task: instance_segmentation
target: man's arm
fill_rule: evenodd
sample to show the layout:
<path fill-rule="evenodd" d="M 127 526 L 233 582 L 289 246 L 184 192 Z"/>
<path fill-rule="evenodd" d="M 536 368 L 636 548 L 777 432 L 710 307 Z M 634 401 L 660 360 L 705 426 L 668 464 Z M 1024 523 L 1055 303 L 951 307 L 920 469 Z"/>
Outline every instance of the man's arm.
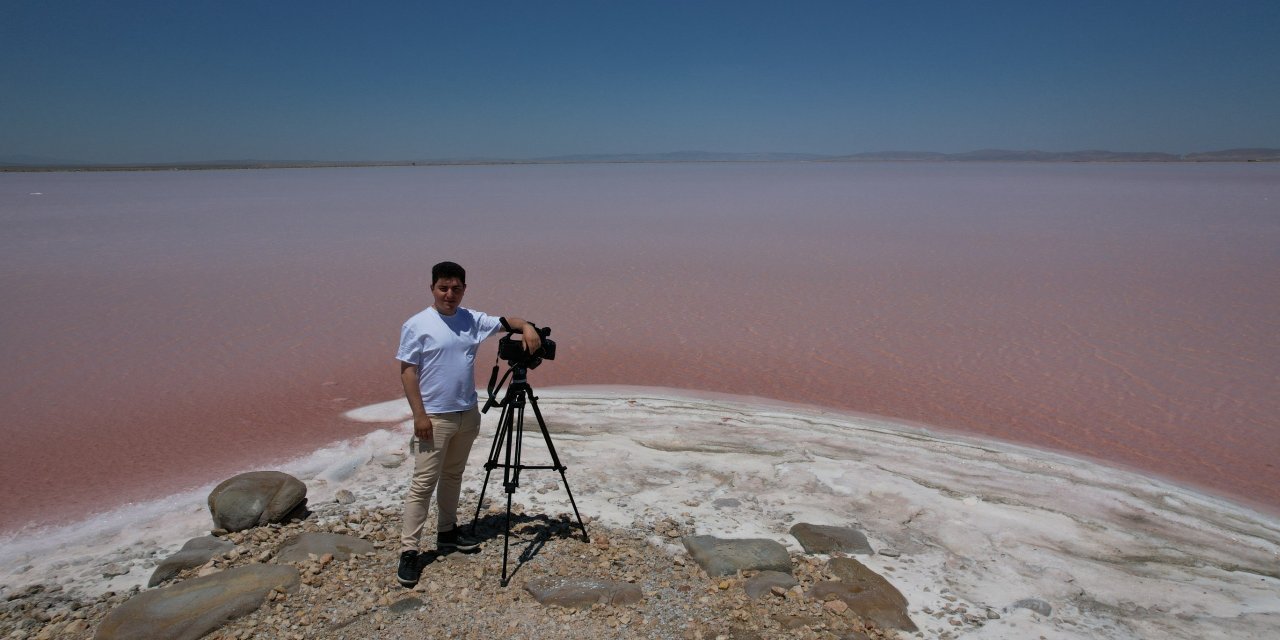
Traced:
<path fill-rule="evenodd" d="M 534 353 L 541 348 L 541 338 L 534 326 L 530 323 L 520 318 L 511 316 L 504 317 L 507 326 L 512 330 L 521 332 L 524 348 L 527 353 Z"/>
<path fill-rule="evenodd" d="M 433 425 L 424 407 L 422 400 L 418 366 L 398 360 L 400 367 L 400 376 L 403 388 L 414 418 L 414 434 L 421 440 L 432 441 L 433 433 Z"/>

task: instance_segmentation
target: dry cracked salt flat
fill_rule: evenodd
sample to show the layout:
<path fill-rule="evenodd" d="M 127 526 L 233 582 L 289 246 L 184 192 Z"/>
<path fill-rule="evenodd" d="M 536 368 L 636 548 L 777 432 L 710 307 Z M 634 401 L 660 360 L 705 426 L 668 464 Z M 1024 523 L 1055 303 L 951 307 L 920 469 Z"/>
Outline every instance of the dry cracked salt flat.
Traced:
<path fill-rule="evenodd" d="M 882 420 L 737 397 L 693 395 L 670 389 L 582 387 L 539 390 L 538 399 L 583 515 L 598 524 L 646 542 L 677 559 L 685 550 L 658 522 L 678 522 L 682 533 L 774 538 L 796 553 L 802 549 L 787 531 L 796 522 L 853 526 L 865 532 L 878 554 L 857 557 L 902 590 L 922 637 L 1003 638 L 1270 638 L 1280 627 L 1280 522 L 1276 518 L 1133 473 L 1033 449 L 933 433 Z M 157 561 L 209 527 L 202 488 L 157 504 L 131 507 L 106 517 L 91 539 L 68 528 L 40 540 L 8 545 L 0 560 L 4 584 L 16 585 L 54 574 L 66 590 L 97 593 L 143 585 Z M 408 467 L 387 468 L 376 462 L 401 456 L 410 427 L 406 403 L 396 400 L 351 411 L 350 419 L 388 427 L 280 466 L 308 483 L 312 504 L 331 504 L 338 490 L 350 490 L 357 501 L 346 507 L 396 513 Z M 531 513 L 566 514 L 570 506 L 553 471 L 526 471 L 516 497 Z M 465 479 L 471 496 L 479 490 L 497 413 L 488 413 Z M 525 463 L 546 462 L 546 448 L 526 413 Z M 961 610 L 999 614 L 976 623 L 954 613 Z M 603 620 L 566 618 L 564 623 L 602 629 Z M 489 484 L 489 496 L 502 496 L 499 478 Z"/>
<path fill-rule="evenodd" d="M 691 519 L 694 533 L 730 537 L 768 537 L 800 551 L 787 529 L 797 521 L 861 528 L 880 553 L 859 559 L 890 579 L 910 600 L 912 618 L 928 636 L 957 631 L 939 612 L 966 603 L 971 610 L 995 609 L 1002 618 L 963 631 L 963 637 L 1130 638 L 1270 638 L 1280 627 L 1280 519 L 1145 476 L 1039 450 L 911 429 L 891 422 L 739 398 L 687 396 L 673 390 L 578 387 L 538 391 L 538 398 L 581 510 L 609 525 L 623 528 L 663 518 Z M 530 508 L 562 513 L 569 506 L 553 475 L 531 477 Z M 406 404 L 397 400 L 351 412 L 353 420 L 406 420 Z M 1027 599 L 1048 604 L 1048 616 L 1014 604 Z M 489 451 L 479 440 L 470 468 L 478 468 Z M 539 440 L 526 443 L 526 459 L 546 449 Z M 674 553 L 684 553 L 676 541 L 654 539 Z"/>

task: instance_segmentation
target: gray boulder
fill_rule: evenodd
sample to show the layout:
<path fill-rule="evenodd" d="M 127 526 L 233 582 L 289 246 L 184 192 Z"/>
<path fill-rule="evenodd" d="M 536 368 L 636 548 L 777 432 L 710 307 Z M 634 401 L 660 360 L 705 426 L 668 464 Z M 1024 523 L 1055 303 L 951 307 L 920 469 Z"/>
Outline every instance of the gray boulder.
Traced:
<path fill-rule="evenodd" d="M 639 602 L 642 598 L 642 591 L 637 585 L 625 582 L 587 578 L 543 577 L 526 582 L 525 589 L 542 605 L 554 605 L 570 608 L 587 608 L 597 603 L 608 605 L 624 605 Z"/>
<path fill-rule="evenodd" d="M 750 598 L 757 599 L 772 594 L 772 588 L 776 586 L 785 589 L 789 589 L 798 583 L 790 573 L 784 573 L 776 571 L 764 571 L 743 583 L 743 589 Z"/>
<path fill-rule="evenodd" d="M 299 571 L 294 567 L 275 565 L 251 565 L 234 568 L 207 576 L 190 579 L 174 585 L 141 593 L 112 610 L 101 622 L 94 636 L 95 640 L 147 638 L 163 638 L 177 640 L 194 640 L 232 620 L 252 612 L 260 606 L 269 592 L 277 588 L 293 590 L 299 582 Z"/>
<path fill-rule="evenodd" d="M 790 532 L 800 543 L 808 554 L 840 552 L 858 554 L 872 554 L 873 550 L 864 534 L 853 528 L 805 523 L 799 523 L 791 527 Z"/>
<path fill-rule="evenodd" d="M 686 536 L 682 540 L 691 557 L 711 576 L 733 575 L 740 570 L 778 571 L 784 573 L 791 573 L 791 564 L 789 555 L 785 547 L 776 541 L 765 539 L 723 539 L 712 536 Z"/>
<path fill-rule="evenodd" d="M 291 475 L 276 471 L 256 471 L 237 475 L 219 484 L 208 496 L 208 505 L 216 527 L 231 532 L 283 521 L 296 517 L 306 517 L 306 485 Z"/>
<path fill-rule="evenodd" d="M 853 558 L 835 558 L 828 563 L 827 570 L 840 580 L 816 583 L 808 592 L 810 598 L 820 600 L 838 599 L 844 601 L 853 613 L 866 620 L 873 621 L 877 626 L 912 632 L 918 630 L 907 613 L 908 601 L 896 588 L 884 578 Z"/>
<path fill-rule="evenodd" d="M 330 533 L 309 532 L 301 534 L 283 546 L 277 556 L 277 561 L 283 563 L 302 561 L 308 559 L 310 553 L 319 556 L 331 553 L 336 560 L 345 560 L 352 555 L 360 555 L 376 550 L 372 542 L 356 537 Z"/>
<path fill-rule="evenodd" d="M 1046 617 L 1050 616 L 1052 612 L 1052 608 L 1050 604 L 1044 600 L 1033 598 L 1026 598 L 1018 601 L 1009 606 L 1010 609 L 1024 608 L 1035 612 Z"/>
<path fill-rule="evenodd" d="M 234 547 L 233 543 L 211 536 L 203 536 L 188 540 L 180 550 L 159 563 L 149 579 L 147 587 L 150 588 L 170 579 L 183 570 L 200 566 L 204 564 L 214 557 L 228 551 Z"/>

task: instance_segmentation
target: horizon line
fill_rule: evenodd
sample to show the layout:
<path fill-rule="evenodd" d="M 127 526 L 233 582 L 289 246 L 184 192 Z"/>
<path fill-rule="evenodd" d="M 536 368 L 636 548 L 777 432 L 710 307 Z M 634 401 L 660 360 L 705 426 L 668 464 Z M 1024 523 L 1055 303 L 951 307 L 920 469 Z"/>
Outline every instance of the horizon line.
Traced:
<path fill-rule="evenodd" d="M 649 153 L 583 153 L 521 158 L 480 156 L 426 159 L 368 160 L 269 160 L 239 159 L 142 162 L 87 162 L 23 156 L 0 157 L 0 171 L 83 171 L 193 169 L 307 168 L 400 166 L 500 165 L 523 164 L 600 164 L 734 162 L 1024 162 L 1280 162 L 1280 148 L 1264 147 L 1238 147 L 1234 148 L 1178 154 L 1165 152 L 1100 150 L 1052 151 L 989 148 L 955 153 L 891 150 L 842 154 L 825 154 L 798 152 L 720 152 L 691 150 Z"/>

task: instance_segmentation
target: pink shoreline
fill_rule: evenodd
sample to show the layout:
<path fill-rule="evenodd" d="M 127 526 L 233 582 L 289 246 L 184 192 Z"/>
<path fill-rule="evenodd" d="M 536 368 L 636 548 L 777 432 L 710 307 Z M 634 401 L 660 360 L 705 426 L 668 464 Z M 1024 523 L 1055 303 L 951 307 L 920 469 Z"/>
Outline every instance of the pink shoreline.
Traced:
<path fill-rule="evenodd" d="M 221 456 L 205 456 L 169 473 L 147 475 L 132 483 L 114 483 L 91 487 L 77 484 L 74 498 L 67 501 L 66 488 L 48 484 L 45 491 L 27 490 L 25 500 L 3 507 L 0 532 L 6 533 L 79 521 L 95 511 L 109 510 L 117 505 L 157 499 L 207 484 L 242 470 L 265 467 L 302 456 L 308 452 L 367 433 L 371 428 L 346 421 L 341 414 L 350 409 L 388 400 L 384 394 L 351 399 L 344 406 L 313 412 L 307 422 L 326 424 L 324 429 L 287 430 L 255 447 L 230 452 Z M 986 441 L 1078 458 L 1151 477 L 1269 514 L 1280 515 L 1280 505 L 1250 498 L 1247 494 L 1200 482 L 1173 472 L 1146 468 L 1091 451 L 1059 449 L 1020 440 L 841 407 L 779 399 L 765 396 L 657 385 L 542 383 L 541 376 L 553 380 L 559 376 L 546 375 L 558 364 L 552 362 L 530 376 L 535 390 L 568 393 L 673 396 L 716 403 L 725 402 L 787 412 L 835 415 L 886 423 L 887 427 L 979 443 Z M 259 417 L 269 421 L 272 413 L 299 418 L 299 409 L 286 404 L 275 412 L 263 411 Z M 47 505 L 61 495 L 61 509 L 50 509 Z M 24 489 L 20 483 L 6 485 Z"/>

